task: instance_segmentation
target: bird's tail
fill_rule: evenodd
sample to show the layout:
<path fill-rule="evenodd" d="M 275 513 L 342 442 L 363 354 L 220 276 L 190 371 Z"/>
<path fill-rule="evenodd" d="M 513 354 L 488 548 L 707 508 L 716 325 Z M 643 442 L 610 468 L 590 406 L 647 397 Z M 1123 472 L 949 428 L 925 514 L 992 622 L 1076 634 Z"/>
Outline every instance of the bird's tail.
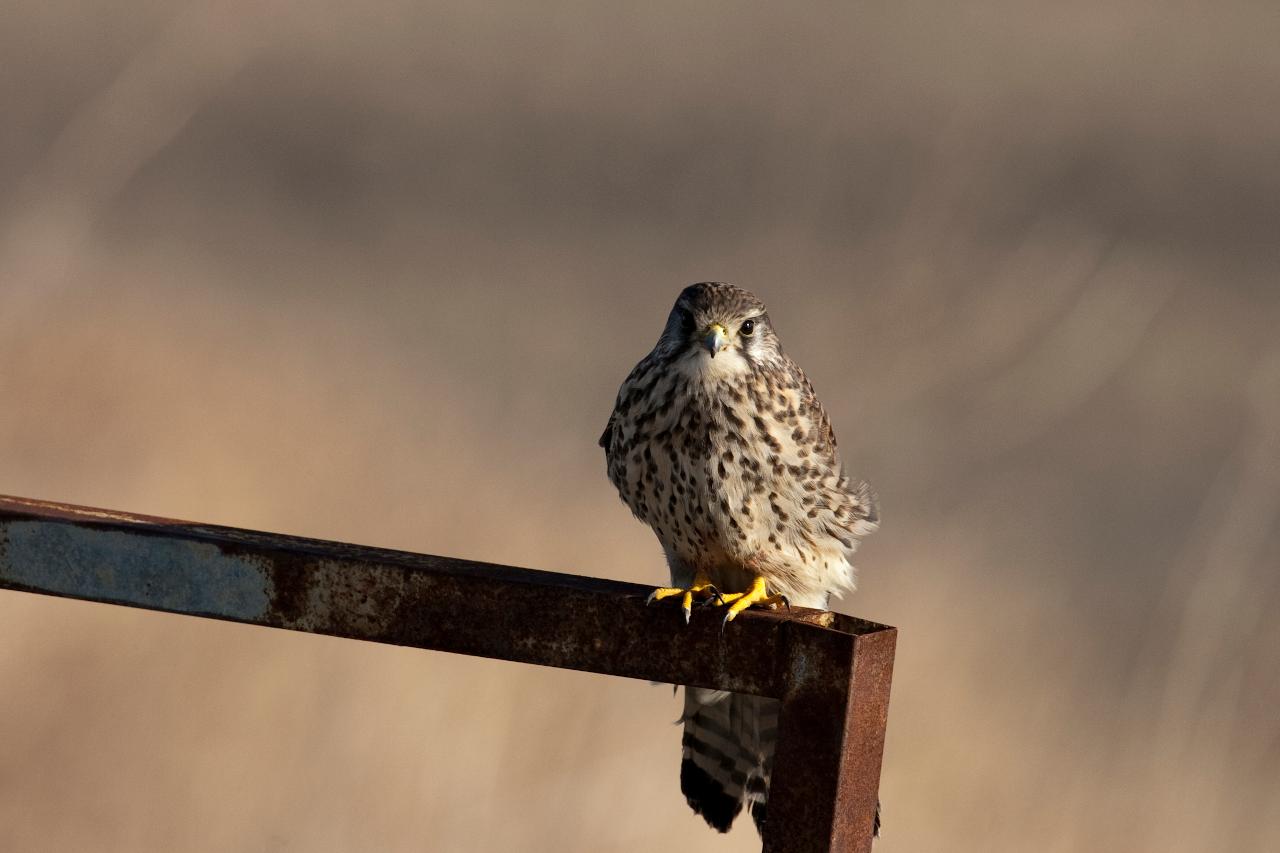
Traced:
<path fill-rule="evenodd" d="M 745 804 L 749 805 L 751 815 L 758 831 L 763 834 L 781 703 L 777 700 L 750 695 L 685 687 L 683 749 L 681 788 L 690 807 L 718 831 L 727 832 Z M 880 806 L 877 802 L 872 836 L 880 835 Z"/>
<path fill-rule="evenodd" d="M 685 700 L 681 788 L 691 808 L 717 830 L 727 832 L 744 805 L 748 803 L 757 828 L 761 830 L 765 819 L 769 780 L 772 767 L 780 702 L 776 699 L 686 687 Z"/>

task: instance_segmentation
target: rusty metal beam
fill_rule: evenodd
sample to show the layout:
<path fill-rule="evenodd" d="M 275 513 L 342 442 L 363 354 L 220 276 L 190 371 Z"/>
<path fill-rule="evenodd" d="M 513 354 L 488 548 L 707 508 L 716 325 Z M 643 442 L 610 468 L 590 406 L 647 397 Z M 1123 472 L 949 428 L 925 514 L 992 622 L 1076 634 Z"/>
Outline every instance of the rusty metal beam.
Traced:
<path fill-rule="evenodd" d="M 766 851 L 870 851 L 872 842 L 896 637 L 894 628 L 867 633 L 842 635 L 840 641 L 816 640 L 812 632 L 800 631 L 790 634 L 783 658 L 791 662 L 782 697 L 778 739 L 764 835 Z M 774 822 L 776 812 L 788 815 L 787 820 Z"/>
<path fill-rule="evenodd" d="M 896 629 L 847 616 L 799 609 L 789 614 L 748 611 L 722 632 L 719 618 L 694 619 L 687 627 L 676 608 L 644 605 L 649 588 L 627 583 L 108 511 L 20 498 L 0 497 L 0 588 L 94 601 L 321 634 L 781 698 L 779 739 L 765 835 L 767 853 L 869 852 L 883 746 Z"/>

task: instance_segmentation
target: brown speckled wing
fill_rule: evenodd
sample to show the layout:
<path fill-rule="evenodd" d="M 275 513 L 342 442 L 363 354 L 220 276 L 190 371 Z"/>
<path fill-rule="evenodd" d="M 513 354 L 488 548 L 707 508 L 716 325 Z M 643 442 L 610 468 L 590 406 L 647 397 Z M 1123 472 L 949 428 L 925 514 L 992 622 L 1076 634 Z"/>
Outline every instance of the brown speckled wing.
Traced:
<path fill-rule="evenodd" d="M 840 472 L 840 487 L 851 503 L 841 525 L 851 534 L 860 537 L 873 533 L 879 526 L 879 512 L 878 497 L 868 483 L 859 479 L 852 478 L 840 456 L 836 437 L 829 418 L 804 370 L 788 359 L 793 374 L 801 390 L 801 397 L 814 432 L 817 437 L 814 450 L 831 466 L 831 470 Z"/>

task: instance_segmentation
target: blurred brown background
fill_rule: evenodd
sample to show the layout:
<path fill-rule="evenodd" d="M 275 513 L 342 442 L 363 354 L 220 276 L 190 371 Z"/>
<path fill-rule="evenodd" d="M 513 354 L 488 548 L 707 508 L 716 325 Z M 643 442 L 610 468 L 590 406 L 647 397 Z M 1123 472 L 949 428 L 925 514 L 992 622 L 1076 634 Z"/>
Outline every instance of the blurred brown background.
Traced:
<path fill-rule="evenodd" d="M 1280 242 L 1280 20 L 1272 4 L 1087 3 L 1036 9 L 1025 3 L 744 5 L 736 3 L 193 3 L 10 0 L 0 33 L 0 492 L 646 582 L 665 576 L 657 541 L 616 500 L 595 443 L 622 377 L 655 340 L 675 293 L 696 279 L 734 280 L 766 298 L 787 347 L 815 380 L 853 467 L 880 489 L 885 524 L 861 551 L 862 589 L 842 609 L 902 627 L 884 776 L 885 852 L 1280 850 Z M 678 708 L 669 690 L 644 684 L 0 593 L 0 848 L 9 851 L 594 851 L 759 849 L 749 824 L 720 838 L 687 810 L 678 791 Z"/>

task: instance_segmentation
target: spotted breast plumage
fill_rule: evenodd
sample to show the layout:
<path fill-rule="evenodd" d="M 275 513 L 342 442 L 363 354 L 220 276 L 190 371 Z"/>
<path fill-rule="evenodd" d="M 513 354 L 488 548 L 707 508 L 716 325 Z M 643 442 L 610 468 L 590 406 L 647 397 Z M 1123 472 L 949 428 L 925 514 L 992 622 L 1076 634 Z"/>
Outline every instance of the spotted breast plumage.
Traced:
<path fill-rule="evenodd" d="M 785 354 L 763 303 L 750 292 L 727 283 L 709 282 L 692 285 L 680 293 L 657 344 L 626 378 L 600 442 L 606 453 L 609 478 L 634 514 L 654 529 L 666 554 L 673 586 L 656 589 L 650 600 L 679 599 L 688 620 L 695 604 L 723 608 L 726 624 L 746 607 L 786 604 L 826 608 L 831 594 L 853 589 L 855 576 L 851 558 L 859 539 L 878 528 L 877 497 L 864 482 L 852 480 L 843 466 L 829 419 L 804 372 Z M 764 824 L 778 708 L 776 700 L 687 688 L 681 786 L 690 806 L 718 830 L 726 832 L 746 802 L 758 827 Z"/>

